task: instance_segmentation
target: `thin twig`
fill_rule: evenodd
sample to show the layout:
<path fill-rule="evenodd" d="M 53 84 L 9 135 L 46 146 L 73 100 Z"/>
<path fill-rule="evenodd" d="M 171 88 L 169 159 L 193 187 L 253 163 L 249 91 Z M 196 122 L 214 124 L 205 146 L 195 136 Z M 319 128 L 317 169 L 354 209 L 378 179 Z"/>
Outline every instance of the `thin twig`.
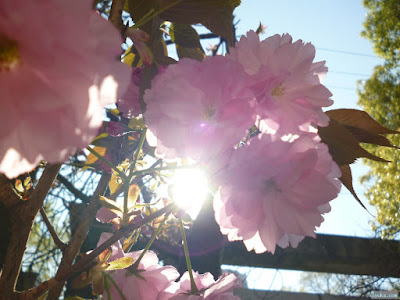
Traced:
<path fill-rule="evenodd" d="M 124 36 L 126 28 L 125 27 L 122 20 L 122 15 L 123 9 L 125 5 L 126 0 L 113 0 L 112 2 L 109 20 L 120 32 L 122 37 Z"/>
<path fill-rule="evenodd" d="M 36 287 L 21 293 L 16 293 L 8 299 L 15 300 L 32 300 L 36 299 L 42 295 L 47 291 L 57 286 L 60 282 L 64 282 L 75 273 L 84 269 L 97 257 L 106 249 L 108 248 L 124 236 L 129 232 L 137 229 L 159 217 L 176 209 L 174 204 L 171 204 L 147 216 L 122 228 L 115 232 L 115 234 L 87 255 L 73 265 L 57 273 L 55 277 L 42 283 Z"/>
<path fill-rule="evenodd" d="M 57 179 L 58 180 L 77 198 L 81 199 L 84 202 L 89 204 L 90 198 L 78 189 L 66 178 L 60 174 L 58 174 Z"/>
<path fill-rule="evenodd" d="M 54 242 L 57 246 L 57 247 L 63 251 L 64 251 L 67 246 L 67 245 L 60 240 L 54 228 L 48 218 L 45 211 L 44 211 L 43 207 L 41 208 L 40 209 L 40 213 L 44 222 L 46 225 L 52 237 Z"/>

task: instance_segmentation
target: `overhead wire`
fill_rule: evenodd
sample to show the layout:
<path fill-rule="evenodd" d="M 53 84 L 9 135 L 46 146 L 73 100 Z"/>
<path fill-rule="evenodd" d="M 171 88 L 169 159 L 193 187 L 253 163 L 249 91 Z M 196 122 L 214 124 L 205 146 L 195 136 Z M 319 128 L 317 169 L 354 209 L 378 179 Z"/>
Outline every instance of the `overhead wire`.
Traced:
<path fill-rule="evenodd" d="M 345 54 L 359 56 L 375 58 L 377 58 L 377 56 L 368 54 L 354 52 L 348 51 L 339 50 L 326 48 L 315 48 L 318 50 L 332 52 Z"/>

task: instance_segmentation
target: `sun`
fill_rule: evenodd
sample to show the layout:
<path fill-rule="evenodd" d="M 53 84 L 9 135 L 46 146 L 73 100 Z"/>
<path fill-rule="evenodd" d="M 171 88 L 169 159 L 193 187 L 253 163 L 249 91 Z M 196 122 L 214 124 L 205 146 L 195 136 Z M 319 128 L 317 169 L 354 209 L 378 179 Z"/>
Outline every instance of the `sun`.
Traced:
<path fill-rule="evenodd" d="M 209 192 L 208 181 L 206 176 L 204 172 L 199 169 L 194 168 L 192 169 L 184 169 L 176 170 L 172 178 L 172 183 L 170 191 L 171 196 L 173 200 L 179 207 L 187 212 L 191 217 L 194 221 L 200 211 L 201 207 Z"/>

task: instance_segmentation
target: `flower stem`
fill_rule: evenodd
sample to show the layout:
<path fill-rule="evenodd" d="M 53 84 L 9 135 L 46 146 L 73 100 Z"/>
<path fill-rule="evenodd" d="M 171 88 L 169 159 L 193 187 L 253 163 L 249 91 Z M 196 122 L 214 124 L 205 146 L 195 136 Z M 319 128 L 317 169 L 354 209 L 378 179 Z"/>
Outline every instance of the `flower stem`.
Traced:
<path fill-rule="evenodd" d="M 140 262 L 146 253 L 149 249 L 159 233 L 160 233 L 167 219 L 168 219 L 171 212 L 170 212 L 166 214 L 163 220 L 155 231 L 140 255 L 133 265 L 130 267 L 128 268 L 135 271 L 138 267 Z"/>
<path fill-rule="evenodd" d="M 129 208 L 128 207 L 129 193 L 130 179 L 129 181 L 128 179 L 124 181 L 124 195 L 123 212 L 123 218 L 122 218 L 124 222 L 128 222 L 129 217 L 128 216 L 128 212 Z M 126 224 L 128 223 L 124 223 L 124 225 Z"/>
<path fill-rule="evenodd" d="M 87 147 L 86 149 L 100 160 L 115 171 L 116 171 L 121 178 L 126 179 L 126 175 L 120 170 L 117 168 L 109 161 L 102 156 L 96 151 L 92 148 L 91 147 Z"/>
<path fill-rule="evenodd" d="M 141 134 L 138 146 L 136 150 L 135 155 L 133 161 L 130 165 L 129 169 L 129 173 L 128 177 L 125 177 L 124 184 L 125 184 L 124 189 L 125 190 L 124 197 L 124 207 L 123 205 L 124 211 L 123 210 L 124 216 L 128 214 L 129 207 L 128 209 L 128 201 L 129 189 L 131 181 L 135 174 L 134 171 L 140 152 L 143 146 L 146 135 L 146 128 L 144 128 Z"/>
<path fill-rule="evenodd" d="M 143 146 L 146 135 L 147 128 L 144 128 L 141 134 L 139 142 L 138 147 L 135 154 L 134 160 L 130 167 L 130 176 L 132 176 L 136 173 L 133 172 L 137 161 L 141 150 Z"/>
<path fill-rule="evenodd" d="M 126 298 L 122 292 L 122 291 L 118 285 L 115 281 L 110 274 L 106 273 L 102 273 L 108 278 L 106 279 L 109 279 L 116 289 L 120 296 L 122 300 L 126 300 Z M 108 299 L 111 299 L 111 295 L 109 295 L 109 290 L 108 288 L 107 293 Z"/>
<path fill-rule="evenodd" d="M 192 165 L 174 166 L 169 166 L 163 167 L 151 168 L 144 170 L 135 171 L 134 174 L 135 175 L 141 175 L 149 173 L 149 174 L 152 173 L 162 171 L 174 170 L 181 169 L 189 169 L 198 167 L 198 165 L 194 164 L 196 165 Z"/>
<path fill-rule="evenodd" d="M 184 250 L 186 262 L 190 278 L 191 288 L 192 293 L 198 293 L 199 291 L 195 283 L 193 275 L 193 271 L 189 255 L 187 239 L 186 238 L 185 231 L 182 220 L 180 219 L 179 218 L 180 224 L 180 228 L 182 236 Z"/>

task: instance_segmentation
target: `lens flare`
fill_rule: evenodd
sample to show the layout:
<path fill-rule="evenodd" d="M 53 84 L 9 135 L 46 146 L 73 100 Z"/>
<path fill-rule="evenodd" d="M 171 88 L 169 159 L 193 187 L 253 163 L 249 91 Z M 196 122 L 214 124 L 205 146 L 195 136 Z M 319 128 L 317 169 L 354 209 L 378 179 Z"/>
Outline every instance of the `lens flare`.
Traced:
<path fill-rule="evenodd" d="M 174 201 L 180 208 L 184 210 L 190 215 L 193 220 L 196 218 L 207 195 L 208 191 L 208 184 L 206 176 L 204 172 L 198 169 L 184 169 L 176 171 L 172 179 L 171 195 Z"/>

